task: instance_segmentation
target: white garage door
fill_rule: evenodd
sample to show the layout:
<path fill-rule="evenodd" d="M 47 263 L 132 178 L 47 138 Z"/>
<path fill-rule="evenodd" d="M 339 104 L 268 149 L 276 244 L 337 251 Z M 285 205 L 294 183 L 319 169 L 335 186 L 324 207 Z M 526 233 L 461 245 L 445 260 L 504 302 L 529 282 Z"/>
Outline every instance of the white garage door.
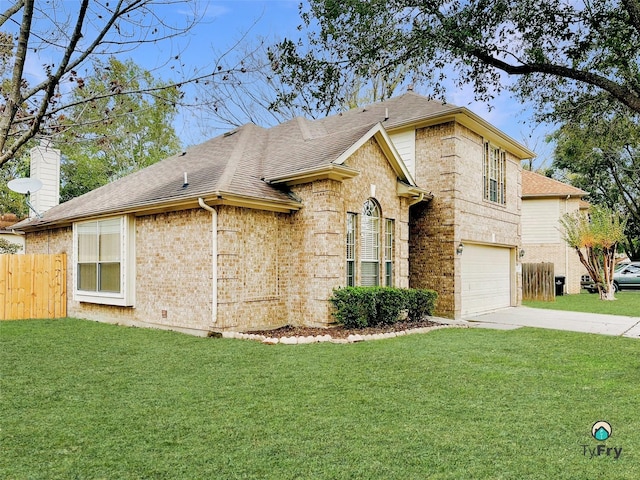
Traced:
<path fill-rule="evenodd" d="M 509 248 L 504 248 L 470 244 L 464 244 L 464 249 L 462 255 L 462 316 L 466 315 L 483 312 L 510 306 L 511 302 L 511 252 Z"/>

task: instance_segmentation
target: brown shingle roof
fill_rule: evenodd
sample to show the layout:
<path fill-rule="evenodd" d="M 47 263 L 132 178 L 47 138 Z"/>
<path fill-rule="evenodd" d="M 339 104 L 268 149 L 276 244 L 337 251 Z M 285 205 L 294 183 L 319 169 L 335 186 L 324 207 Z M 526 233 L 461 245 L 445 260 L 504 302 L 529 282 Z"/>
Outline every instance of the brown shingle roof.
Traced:
<path fill-rule="evenodd" d="M 335 131 L 360 125 L 380 122 L 388 130 L 411 124 L 424 119 L 458 111 L 460 108 L 454 105 L 434 101 L 412 92 L 408 92 L 400 96 L 362 107 L 355 108 L 340 114 L 317 120 L 328 131 Z"/>
<path fill-rule="evenodd" d="M 589 193 L 578 188 L 528 170 L 523 170 L 522 175 L 522 197 L 565 197 L 569 195 L 582 197 Z"/>
<path fill-rule="evenodd" d="M 360 140 L 379 123 L 389 130 L 421 120 L 460 112 L 460 107 L 439 103 L 411 92 L 389 100 L 318 120 L 298 118 L 268 129 L 248 124 L 189 149 L 184 153 L 173 156 L 47 211 L 42 219 L 21 222 L 20 228 L 36 228 L 48 225 L 69 223 L 78 219 L 127 212 L 142 211 L 181 205 L 196 205 L 199 197 L 213 198 L 226 194 L 299 208 L 300 204 L 282 185 L 270 185 L 268 180 L 331 165 Z M 188 185 L 183 186 L 184 172 L 188 176 Z"/>

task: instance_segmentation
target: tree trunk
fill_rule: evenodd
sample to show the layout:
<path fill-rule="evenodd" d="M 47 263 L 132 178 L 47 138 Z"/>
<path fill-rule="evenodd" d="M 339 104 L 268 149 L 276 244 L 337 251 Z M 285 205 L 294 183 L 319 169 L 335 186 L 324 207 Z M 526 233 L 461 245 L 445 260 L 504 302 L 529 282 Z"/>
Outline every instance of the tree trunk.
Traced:
<path fill-rule="evenodd" d="M 598 285 L 599 296 L 600 300 L 605 300 L 609 301 L 616 300 L 614 287 L 612 281 L 608 284 L 602 285 Z"/>

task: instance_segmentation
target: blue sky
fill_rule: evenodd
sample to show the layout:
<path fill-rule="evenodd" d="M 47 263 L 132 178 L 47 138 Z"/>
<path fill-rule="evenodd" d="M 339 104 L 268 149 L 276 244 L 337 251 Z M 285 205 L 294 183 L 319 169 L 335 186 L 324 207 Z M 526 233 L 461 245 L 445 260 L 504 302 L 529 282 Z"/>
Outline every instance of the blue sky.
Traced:
<path fill-rule="evenodd" d="M 180 42 L 188 45 L 188 53 L 183 59 L 195 65 L 211 56 L 211 51 L 222 52 L 231 47 L 246 34 L 248 43 L 255 36 L 267 37 L 268 39 L 297 38 L 302 34 L 296 28 L 301 22 L 298 9 L 299 0 L 228 0 L 202 2 L 206 9 L 204 20 L 190 35 Z M 507 94 L 498 95 L 491 106 L 474 101 L 473 87 L 467 86 L 463 88 L 450 88 L 447 93 L 447 101 L 458 106 L 465 106 L 481 116 L 516 140 L 524 144 L 538 153 L 540 157 L 539 163 L 550 154 L 550 147 L 543 141 L 545 134 L 550 133 L 549 126 L 534 127 L 525 123 L 530 117 L 530 110 Z M 186 139 L 193 130 L 187 121 L 181 133 L 188 143 L 194 143 Z"/>
<path fill-rule="evenodd" d="M 188 34 L 157 45 L 151 44 L 133 50 L 120 57 L 129 57 L 142 66 L 153 71 L 156 78 L 178 80 L 182 69 L 188 76 L 198 69 L 209 70 L 216 59 L 240 42 L 250 45 L 256 37 L 265 37 L 270 43 L 287 37 L 296 39 L 305 33 L 296 29 L 301 22 L 298 7 L 300 0 L 199 0 L 201 22 Z M 542 140 L 550 131 L 549 127 L 542 126 L 535 128 L 524 122 L 530 118 L 530 110 L 505 94 L 497 96 L 491 106 L 474 101 L 472 86 L 461 88 L 451 87 L 447 93 L 447 101 L 455 105 L 467 107 L 515 139 L 538 153 L 537 166 L 550 154 L 551 148 Z M 176 130 L 185 146 L 203 141 L 220 131 L 203 135 L 201 121 L 181 114 L 176 124 Z M 171 4 L 158 11 L 161 18 L 169 23 L 179 23 L 186 18 L 187 13 L 180 4 Z M 42 67 L 47 55 L 41 53 L 33 57 L 30 74 L 37 78 L 43 75 Z M 179 55 L 179 60 L 166 63 L 166 59 Z"/>

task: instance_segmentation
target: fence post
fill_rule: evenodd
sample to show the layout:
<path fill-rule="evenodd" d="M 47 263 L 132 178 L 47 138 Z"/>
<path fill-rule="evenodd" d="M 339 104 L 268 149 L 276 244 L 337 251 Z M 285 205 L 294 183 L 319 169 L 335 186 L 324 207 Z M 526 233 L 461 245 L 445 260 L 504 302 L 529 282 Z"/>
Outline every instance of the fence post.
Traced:
<path fill-rule="evenodd" d="M 66 254 L 49 255 L 41 254 L 30 255 L 0 255 L 0 320 L 15 320 L 33 318 L 60 318 L 66 316 Z"/>
<path fill-rule="evenodd" d="M 523 300 L 544 301 L 548 302 L 555 301 L 555 288 L 554 263 L 525 263 L 523 266 Z"/>

